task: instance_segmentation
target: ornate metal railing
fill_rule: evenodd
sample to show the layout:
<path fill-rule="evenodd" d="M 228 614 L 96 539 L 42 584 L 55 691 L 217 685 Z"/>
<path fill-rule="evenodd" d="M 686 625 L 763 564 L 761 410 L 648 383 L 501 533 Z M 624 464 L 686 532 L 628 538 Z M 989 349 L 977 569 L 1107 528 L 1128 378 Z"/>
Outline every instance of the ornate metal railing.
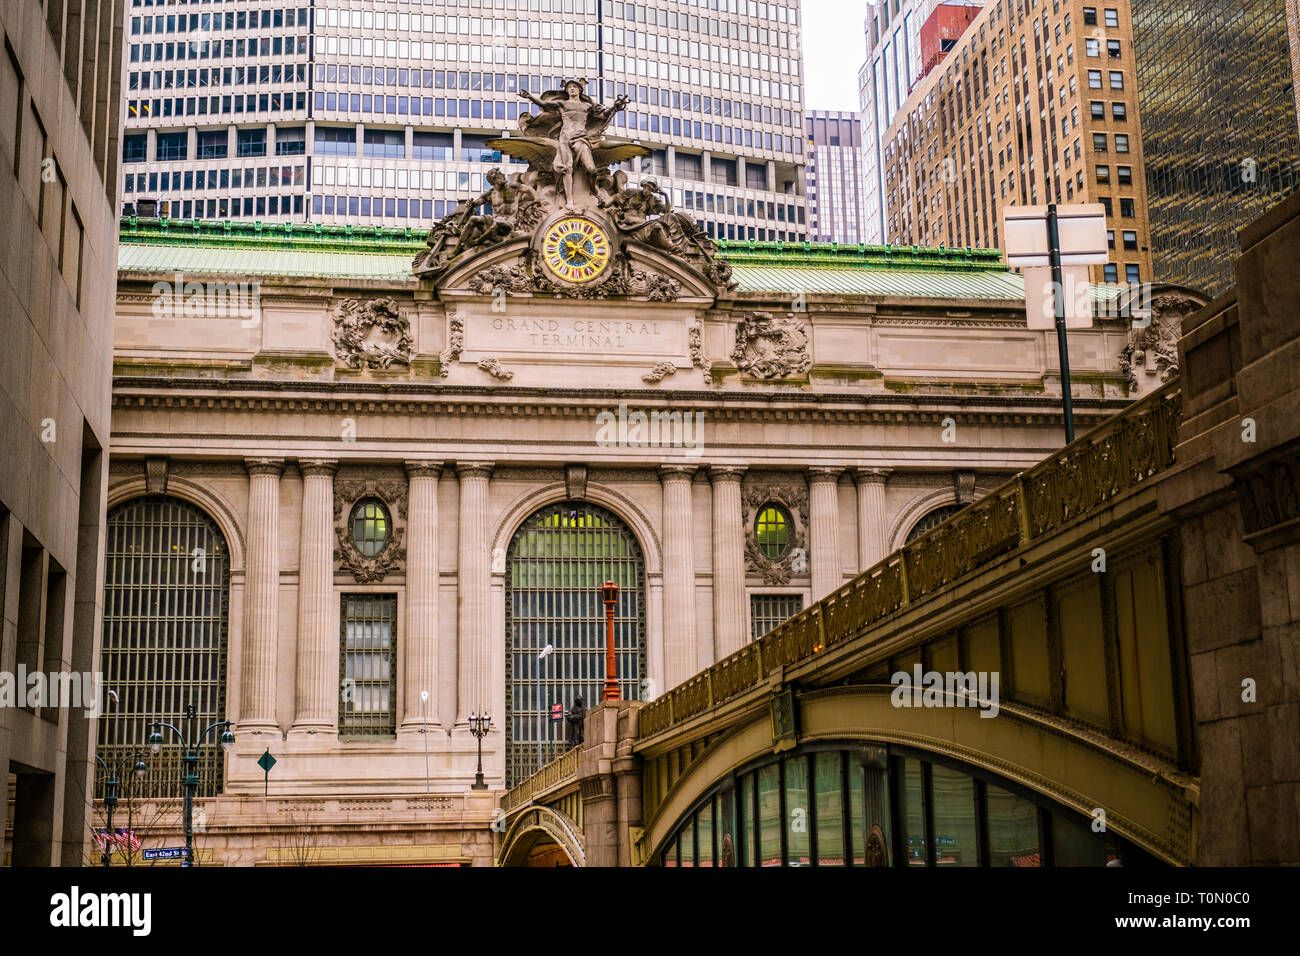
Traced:
<path fill-rule="evenodd" d="M 1181 393 L 1175 380 L 969 506 L 766 635 L 648 704 L 639 715 L 641 737 L 650 737 L 760 685 L 772 668 L 802 663 L 823 650 L 848 639 L 899 610 L 946 587 L 995 558 L 1053 532 L 1155 476 L 1172 463 L 1181 413 Z"/>
<path fill-rule="evenodd" d="M 574 747 L 558 758 L 550 762 L 509 790 L 502 799 L 500 808 L 507 813 L 530 802 L 537 796 L 558 787 L 566 781 L 576 776 L 580 762 L 582 747 Z"/>

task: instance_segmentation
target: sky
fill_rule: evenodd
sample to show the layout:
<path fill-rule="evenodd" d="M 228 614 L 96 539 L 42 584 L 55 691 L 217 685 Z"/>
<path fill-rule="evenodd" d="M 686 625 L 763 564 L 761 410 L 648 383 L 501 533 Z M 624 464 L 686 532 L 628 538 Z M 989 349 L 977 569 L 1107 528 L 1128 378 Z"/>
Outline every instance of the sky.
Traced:
<path fill-rule="evenodd" d="M 857 84 L 857 75 L 866 55 L 863 27 L 867 3 L 863 0 L 802 0 L 806 110 L 842 110 L 856 113 L 859 108 Z"/>

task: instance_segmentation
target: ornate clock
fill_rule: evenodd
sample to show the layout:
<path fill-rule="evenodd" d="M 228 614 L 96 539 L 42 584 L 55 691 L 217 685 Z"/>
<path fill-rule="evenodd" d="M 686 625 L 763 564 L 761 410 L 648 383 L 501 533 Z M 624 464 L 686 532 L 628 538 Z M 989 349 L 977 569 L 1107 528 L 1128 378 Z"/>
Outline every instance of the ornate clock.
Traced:
<path fill-rule="evenodd" d="M 557 221 L 548 228 L 542 237 L 541 252 L 547 269 L 557 277 L 571 283 L 587 283 L 599 278 L 609 267 L 612 260 L 612 248 L 610 238 L 603 228 L 591 220 L 580 216 L 568 216 Z"/>

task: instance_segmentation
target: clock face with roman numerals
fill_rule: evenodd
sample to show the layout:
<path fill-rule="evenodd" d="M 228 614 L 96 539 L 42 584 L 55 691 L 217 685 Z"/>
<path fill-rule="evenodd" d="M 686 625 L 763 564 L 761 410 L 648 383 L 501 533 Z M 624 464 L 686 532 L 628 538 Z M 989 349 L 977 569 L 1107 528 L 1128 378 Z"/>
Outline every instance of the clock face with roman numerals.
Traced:
<path fill-rule="evenodd" d="M 572 283 L 590 282 L 601 276 L 610 265 L 612 253 L 609 237 L 602 228 L 592 221 L 583 217 L 571 216 L 556 221 L 546 232 L 542 241 L 542 255 L 548 269 L 558 277 Z"/>

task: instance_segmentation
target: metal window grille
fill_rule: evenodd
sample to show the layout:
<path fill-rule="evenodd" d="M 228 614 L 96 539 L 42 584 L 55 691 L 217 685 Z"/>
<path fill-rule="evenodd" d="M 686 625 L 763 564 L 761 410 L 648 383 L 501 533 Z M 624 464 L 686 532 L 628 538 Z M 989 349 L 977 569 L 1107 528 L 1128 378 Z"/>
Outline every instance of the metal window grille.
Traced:
<path fill-rule="evenodd" d="M 779 559 L 784 556 L 789 546 L 790 517 L 783 507 L 773 504 L 767 504 L 761 510 L 756 521 L 756 534 L 759 545 L 765 555 L 772 559 Z"/>
<path fill-rule="evenodd" d="M 801 612 L 802 608 L 802 594 L 753 594 L 751 598 L 751 637 L 756 640 L 764 635 L 789 618 Z"/>
<path fill-rule="evenodd" d="M 941 507 L 924 515 L 913 527 L 909 533 L 905 543 L 909 543 L 937 526 L 962 509 L 964 506 L 954 504 Z"/>
<path fill-rule="evenodd" d="M 564 502 L 539 510 L 524 522 L 511 540 L 506 564 L 506 786 L 513 786 L 564 751 L 567 722 L 550 719 L 550 704 L 559 704 L 566 715 L 579 695 L 588 709 L 599 702 L 605 676 L 605 614 L 599 588 L 608 579 L 620 585 L 615 617 L 615 648 L 621 696 L 626 700 L 639 700 L 646 663 L 644 563 L 641 548 L 630 530 L 614 514 L 584 502 Z M 548 643 L 555 649 L 543 660 L 538 656 Z"/>
<path fill-rule="evenodd" d="M 341 652 L 340 657 L 341 699 L 339 727 L 341 736 L 393 735 L 396 731 L 395 701 L 397 600 L 395 595 L 377 594 L 344 594 L 341 599 Z"/>
<path fill-rule="evenodd" d="M 182 796 L 181 748 L 174 736 L 166 732 L 161 753 L 148 755 L 148 724 L 156 719 L 172 723 L 188 735 L 224 718 L 228 629 L 228 554 L 225 539 L 213 521 L 196 507 L 173 497 L 153 496 L 135 499 L 112 510 L 107 517 L 102 656 L 104 715 L 99 719 L 98 753 L 109 766 L 119 766 L 128 754 L 145 753 L 148 768 L 143 779 L 136 782 L 128 765 L 122 793 L 145 797 L 169 798 Z M 222 788 L 222 753 L 211 738 L 200 754 L 198 797 L 218 796 Z M 96 774 L 96 797 L 103 797 L 103 774 Z M 197 712 L 193 725 L 183 717 L 191 703 Z M 107 699 L 109 689 L 118 693 L 116 705 Z"/>

